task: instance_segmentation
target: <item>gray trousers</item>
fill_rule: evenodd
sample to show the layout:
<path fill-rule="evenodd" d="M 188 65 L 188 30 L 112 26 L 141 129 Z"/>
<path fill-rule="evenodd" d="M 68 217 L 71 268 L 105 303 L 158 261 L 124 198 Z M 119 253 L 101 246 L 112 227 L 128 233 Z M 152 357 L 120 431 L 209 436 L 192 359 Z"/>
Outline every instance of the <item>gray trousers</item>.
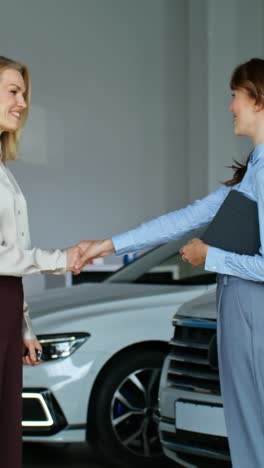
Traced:
<path fill-rule="evenodd" d="M 219 366 L 221 389 L 224 405 L 224 411 L 233 468 L 264 468 L 264 462 L 264 283 L 250 281 L 227 275 L 218 275 L 217 294 L 217 330 Z"/>

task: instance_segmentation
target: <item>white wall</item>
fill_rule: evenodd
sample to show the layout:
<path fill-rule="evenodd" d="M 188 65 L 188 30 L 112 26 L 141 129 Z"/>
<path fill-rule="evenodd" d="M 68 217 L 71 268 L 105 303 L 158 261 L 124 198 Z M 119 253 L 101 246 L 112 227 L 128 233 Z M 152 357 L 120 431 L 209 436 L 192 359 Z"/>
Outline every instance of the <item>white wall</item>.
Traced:
<path fill-rule="evenodd" d="M 84 238 L 96 238 L 112 234 L 170 209 L 179 207 L 188 200 L 188 192 L 186 188 L 187 168 L 186 162 L 187 112 L 185 102 L 188 91 L 186 76 L 187 10 L 185 0 L 46 0 L 12 0 L 4 5 L 4 18 L 0 30 L 1 53 L 25 61 L 30 67 L 33 85 L 31 118 L 25 131 L 21 148 L 21 161 L 11 166 L 26 193 L 29 205 L 33 244 L 45 247 L 65 246 Z"/>
<path fill-rule="evenodd" d="M 189 92 L 188 69 L 188 2 L 175 0 L 167 0 L 162 2 L 164 6 L 163 11 L 164 14 L 163 19 L 164 39 L 163 48 L 163 73 L 164 79 L 163 83 L 164 89 L 163 103 L 164 107 L 164 135 L 163 167 L 165 176 L 164 191 L 165 196 L 164 203 L 165 211 L 177 209 L 185 205 L 189 198 L 189 189 L 188 185 L 189 173 L 189 151 L 188 147 L 189 135 L 188 120 L 189 112 L 188 108 Z"/>
<path fill-rule="evenodd" d="M 208 8 L 207 1 L 199 0 L 189 0 L 188 17 L 188 31 L 189 35 L 188 48 L 188 71 L 187 78 L 189 86 L 188 101 L 188 142 L 189 164 L 189 197 L 191 201 L 205 195 L 208 189 L 208 145 L 209 133 L 208 110 L 208 83 L 209 79 L 208 72 Z"/>
<path fill-rule="evenodd" d="M 229 78 L 235 65 L 254 56 L 262 56 L 264 43 L 262 21 L 264 14 L 264 0 L 138 0 L 9 0 L 2 8 L 2 19 L 0 31 L 1 54 L 24 60 L 31 70 L 33 86 L 31 116 L 22 139 L 21 160 L 11 166 L 28 198 L 33 244 L 43 247 L 64 247 L 83 238 L 94 238 L 107 236 L 167 211 L 179 208 L 195 198 L 203 196 L 233 174 L 225 166 L 231 164 L 233 158 L 243 158 L 249 150 L 249 143 L 232 135 L 232 118 L 228 111 L 230 99 Z"/>
<path fill-rule="evenodd" d="M 236 159 L 243 161 L 249 153 L 251 146 L 249 141 L 241 137 L 237 138 L 233 134 L 232 116 L 229 111 L 231 96 L 229 85 L 231 74 L 236 65 L 256 56 L 263 57 L 264 47 L 264 42 L 262 20 L 264 16 L 264 0 L 221 0 L 189 0 L 188 18 L 189 26 L 189 71 L 190 93 L 189 109 L 190 129 L 189 139 L 190 145 L 190 199 L 202 196 L 219 186 L 219 182 L 231 178 L 233 172 L 227 168 Z"/>
<path fill-rule="evenodd" d="M 260 0 L 254 0 L 250 2 L 246 0 L 224 0 L 220 3 L 216 0 L 209 0 L 208 32 L 209 84 L 209 105 L 208 112 L 210 129 L 209 134 L 209 190 L 215 188 L 218 180 L 225 180 L 233 173 L 224 167 L 231 164 L 233 158 L 244 160 L 251 148 L 250 142 L 243 138 L 234 137 L 232 130 L 232 116 L 228 111 L 230 100 L 229 80 L 233 69 L 236 65 L 256 56 L 263 57 L 264 47 L 264 42 L 262 20 L 264 16 L 264 2 Z"/>

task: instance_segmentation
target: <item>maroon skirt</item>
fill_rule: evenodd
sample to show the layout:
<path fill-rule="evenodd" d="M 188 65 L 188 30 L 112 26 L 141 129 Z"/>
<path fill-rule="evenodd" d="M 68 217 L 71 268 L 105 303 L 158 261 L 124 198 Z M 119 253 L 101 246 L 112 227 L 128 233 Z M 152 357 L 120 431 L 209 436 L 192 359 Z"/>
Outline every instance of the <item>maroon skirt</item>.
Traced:
<path fill-rule="evenodd" d="M 7 276 L 0 276 L 0 467 L 11 468 L 22 468 L 22 354 L 23 344 L 22 335 L 23 303 L 24 299 L 22 278 Z"/>

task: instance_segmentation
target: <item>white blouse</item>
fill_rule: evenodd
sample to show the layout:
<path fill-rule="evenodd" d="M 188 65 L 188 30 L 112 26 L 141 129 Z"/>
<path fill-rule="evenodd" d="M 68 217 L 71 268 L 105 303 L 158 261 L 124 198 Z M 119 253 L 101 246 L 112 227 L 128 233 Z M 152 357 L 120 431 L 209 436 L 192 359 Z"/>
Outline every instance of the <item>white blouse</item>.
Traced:
<path fill-rule="evenodd" d="M 44 250 L 37 248 L 31 249 L 27 205 L 26 201 L 20 188 L 13 175 L 4 163 L 0 159 L 0 275 L 15 276 L 19 277 L 28 274 L 43 272 L 58 274 L 66 272 L 67 259 L 66 252 L 58 250 Z M 24 339 L 30 339 L 35 338 L 32 328 L 27 304 L 24 302 L 24 312 L 23 335 Z"/>

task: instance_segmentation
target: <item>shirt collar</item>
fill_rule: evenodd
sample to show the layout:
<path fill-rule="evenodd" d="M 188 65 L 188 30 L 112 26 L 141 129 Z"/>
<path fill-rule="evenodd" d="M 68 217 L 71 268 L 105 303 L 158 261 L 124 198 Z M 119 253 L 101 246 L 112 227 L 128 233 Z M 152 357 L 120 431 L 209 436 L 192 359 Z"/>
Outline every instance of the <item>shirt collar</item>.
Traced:
<path fill-rule="evenodd" d="M 264 157 L 264 143 L 262 143 L 256 146 L 251 154 L 250 159 L 251 163 L 254 164 L 262 157 Z"/>

